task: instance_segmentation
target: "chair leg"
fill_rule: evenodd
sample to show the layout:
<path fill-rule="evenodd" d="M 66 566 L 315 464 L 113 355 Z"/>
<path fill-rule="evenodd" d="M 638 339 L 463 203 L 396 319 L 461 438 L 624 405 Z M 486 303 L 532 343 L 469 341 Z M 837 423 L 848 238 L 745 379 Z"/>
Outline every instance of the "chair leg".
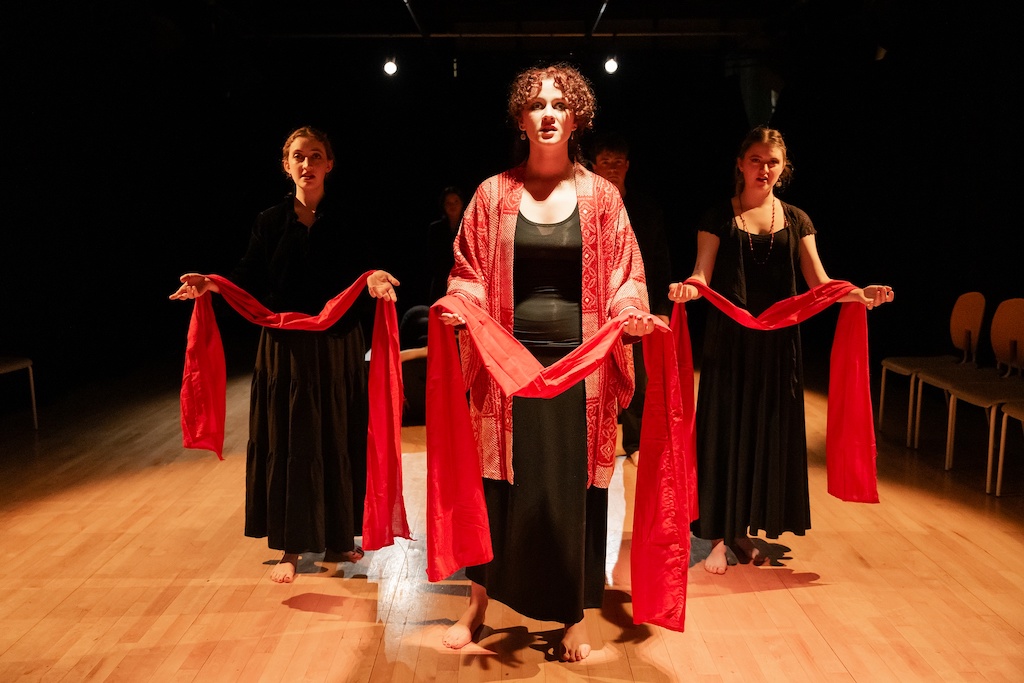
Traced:
<path fill-rule="evenodd" d="M 921 396 L 923 392 L 923 381 L 919 378 L 917 379 L 916 400 L 916 409 L 914 427 L 914 441 L 913 448 L 916 449 L 919 447 L 920 419 L 921 415 Z"/>
<path fill-rule="evenodd" d="M 997 497 L 1001 496 L 1001 490 L 1003 478 L 1003 473 L 1008 421 L 1009 415 L 1003 412 L 1000 440 L 999 455 L 997 471 L 996 492 Z M 1024 426 L 1024 421 L 1021 425 Z"/>
<path fill-rule="evenodd" d="M 36 399 L 34 384 L 34 376 L 32 367 L 30 366 L 26 369 L 28 369 L 30 388 L 31 401 L 33 420 L 34 428 L 38 431 L 38 423 Z"/>
<path fill-rule="evenodd" d="M 913 419 L 912 419 L 914 400 L 916 374 L 912 373 L 910 376 L 910 385 L 908 391 L 907 425 L 906 445 L 909 449 L 911 446 L 911 439 Z"/>
<path fill-rule="evenodd" d="M 953 461 L 953 447 L 955 436 L 955 428 L 956 406 L 957 400 L 954 395 L 949 394 L 947 400 L 949 408 L 948 415 L 945 470 L 949 471 L 952 467 Z"/>
<path fill-rule="evenodd" d="M 998 417 L 998 406 L 991 406 L 986 409 L 989 425 L 989 438 L 987 458 L 986 481 L 986 494 L 991 493 L 994 452 L 995 425 Z"/>

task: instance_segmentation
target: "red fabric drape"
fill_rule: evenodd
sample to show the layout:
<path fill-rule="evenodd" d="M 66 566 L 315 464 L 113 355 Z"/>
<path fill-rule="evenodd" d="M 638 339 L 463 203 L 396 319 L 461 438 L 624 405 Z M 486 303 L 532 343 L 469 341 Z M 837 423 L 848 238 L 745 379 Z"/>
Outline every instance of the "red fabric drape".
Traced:
<path fill-rule="evenodd" d="M 877 503 L 876 447 L 870 389 L 866 309 L 861 303 L 847 302 L 841 306 L 831 353 L 826 442 L 828 493 L 844 501 Z M 769 330 L 797 324 L 820 312 L 843 297 L 856 286 L 846 281 L 832 280 L 801 294 L 777 302 L 756 318 L 747 311 L 735 306 L 721 295 L 697 280 L 690 279 L 686 282 L 695 286 L 709 302 L 738 323 L 752 329 Z M 689 349 L 690 343 L 683 304 L 677 304 L 673 319 L 673 330 L 677 337 L 677 349 Z M 694 423 L 691 410 L 686 420 L 692 435 Z M 692 382 L 692 366 L 688 373 Z"/>
<path fill-rule="evenodd" d="M 392 544 L 395 537 L 410 538 L 402 491 L 401 448 L 401 413 L 403 398 L 397 317 L 394 302 L 378 298 L 371 347 L 367 479 L 363 532 L 363 548 L 373 550 Z M 225 414 L 226 371 L 223 348 L 210 297 L 204 296 L 195 300 L 188 334 L 181 394 L 181 419 L 184 447 L 211 450 L 222 460 Z M 261 326 L 295 330 L 325 331 L 345 314 L 364 289 L 366 278 L 374 271 L 367 271 L 341 293 L 327 302 L 321 312 L 315 315 L 293 312 L 273 313 L 249 294 L 222 276 L 210 275 L 226 302 L 247 320 Z"/>
<path fill-rule="evenodd" d="M 510 333 L 478 307 L 456 296 L 445 296 L 431 308 L 429 326 L 427 430 L 428 493 L 427 504 L 428 580 L 441 581 L 462 567 L 485 563 L 493 558 L 483 492 L 480 460 L 471 425 L 455 335 L 440 319 L 441 312 L 457 313 L 467 321 L 466 330 L 483 366 L 507 396 L 546 398 L 557 395 L 602 365 L 622 341 L 622 328 L 628 312 L 610 321 L 582 345 L 555 364 L 544 368 Z M 658 330 L 643 339 L 649 379 L 641 439 L 642 460 L 638 472 L 631 557 L 634 623 L 655 623 L 674 630 L 683 631 L 689 546 L 689 510 L 695 507 L 695 458 L 686 449 L 679 376 L 675 371 L 675 352 L 667 327 L 658 322 Z M 686 389 L 692 395 L 692 374 Z"/>

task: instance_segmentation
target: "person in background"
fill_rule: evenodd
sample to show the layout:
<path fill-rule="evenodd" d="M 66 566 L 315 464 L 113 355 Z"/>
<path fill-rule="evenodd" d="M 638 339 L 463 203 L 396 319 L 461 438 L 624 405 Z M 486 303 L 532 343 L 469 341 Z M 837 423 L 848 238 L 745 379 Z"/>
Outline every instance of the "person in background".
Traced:
<path fill-rule="evenodd" d="M 729 547 L 741 562 L 764 560 L 748 535 L 763 531 L 772 540 L 785 532 L 803 535 L 810 527 L 810 515 L 801 338 L 798 324 L 773 330 L 753 330 L 739 324 L 713 306 L 708 310 L 696 410 L 696 444 L 699 517 L 691 526 L 694 536 L 711 541 L 712 547 L 703 567 L 715 575 L 727 571 Z M 696 261 L 691 278 L 710 288 L 756 317 L 775 303 L 798 294 L 798 273 L 809 289 L 830 281 L 817 252 L 815 228 L 806 212 L 777 198 L 774 193 L 789 181 L 793 170 L 781 132 L 760 126 L 751 131 L 740 145 L 735 168 L 735 195 L 709 209 L 698 224 Z M 860 302 L 870 309 L 893 300 L 893 289 L 882 284 L 853 289 L 838 301 Z M 670 299 L 683 303 L 701 296 L 695 285 L 679 281 L 669 286 Z"/>
<path fill-rule="evenodd" d="M 245 536 L 268 539 L 269 548 L 284 552 L 269 578 L 278 583 L 292 582 L 302 553 L 324 553 L 327 560 L 356 562 L 364 556 L 354 539 L 361 534 L 366 480 L 368 402 L 364 336 L 359 316 L 352 310 L 324 332 L 261 328 L 252 385 L 246 467 Z M 309 126 L 296 129 L 285 140 L 280 164 L 294 188 L 282 201 L 258 214 L 245 254 L 228 278 L 273 311 L 315 314 L 368 269 L 369 262 L 359 236 L 360 227 L 348 224 L 349 215 L 343 203 L 335 203 L 324 185 L 335 159 L 329 139 L 323 132 Z M 219 290 L 216 284 L 200 273 L 186 273 L 170 299 L 189 300 Z M 370 297 L 395 300 L 398 280 L 384 270 L 376 270 L 365 281 Z"/>
<path fill-rule="evenodd" d="M 439 200 L 439 206 L 444 215 L 429 224 L 426 237 L 425 263 L 420 261 L 414 269 L 423 273 L 422 278 L 427 282 L 423 292 L 414 293 L 414 304 L 402 316 L 400 326 L 401 355 L 403 362 L 403 386 L 405 397 L 402 420 L 404 426 L 425 424 L 427 335 L 430 305 L 445 295 L 448 276 L 454 263 L 453 244 L 460 225 L 464 208 L 461 190 L 454 186 L 447 186 L 442 190 Z M 423 259 L 424 252 L 411 254 L 413 258 Z"/>
<path fill-rule="evenodd" d="M 454 186 L 448 186 L 443 189 L 440 199 L 440 203 L 443 215 L 428 226 L 427 247 L 427 255 L 430 272 L 429 304 L 446 295 L 448 277 L 454 263 L 453 244 L 461 222 L 464 209 L 464 201 L 460 189 Z"/>
<path fill-rule="evenodd" d="M 456 243 L 455 262 L 446 292 L 479 306 L 503 326 L 546 367 L 560 360 L 620 312 L 630 316 L 623 330 L 626 342 L 654 331 L 655 320 L 649 313 L 642 258 L 617 189 L 581 165 L 579 135 L 591 127 L 596 104 L 589 81 L 575 68 L 564 63 L 522 70 L 511 83 L 508 113 L 528 154 L 522 164 L 483 181 L 468 204 Z M 591 376 L 552 398 L 506 398 L 487 372 L 469 373 L 470 413 L 476 437 L 494 557 L 489 563 L 465 568 L 471 583 L 470 605 L 442 639 L 447 648 L 459 649 L 470 643 L 485 617 L 490 597 L 529 617 L 563 624 L 559 657 L 565 661 L 579 661 L 591 654 L 591 638 L 584 621 L 584 610 L 603 605 L 609 485 L 613 470 L 619 398 L 632 392 L 631 345 L 624 344 Z M 465 325 L 462 315 L 444 312 L 442 322 L 454 326 Z M 469 346 L 463 345 L 466 368 L 473 364 Z"/>
<path fill-rule="evenodd" d="M 650 301 L 650 310 L 668 325 L 674 303 L 668 298 L 668 289 L 671 279 L 671 266 L 669 246 L 664 224 L 663 211 L 650 195 L 626 183 L 630 165 L 629 144 L 622 135 L 612 132 L 596 136 L 591 146 L 591 156 L 594 171 L 608 180 L 619 190 L 643 257 Z M 622 444 L 624 452 L 636 463 L 639 456 L 640 435 L 647 379 L 642 352 L 638 349 L 633 355 L 636 380 L 636 389 L 631 403 L 623 409 L 620 418 L 622 426 Z"/>

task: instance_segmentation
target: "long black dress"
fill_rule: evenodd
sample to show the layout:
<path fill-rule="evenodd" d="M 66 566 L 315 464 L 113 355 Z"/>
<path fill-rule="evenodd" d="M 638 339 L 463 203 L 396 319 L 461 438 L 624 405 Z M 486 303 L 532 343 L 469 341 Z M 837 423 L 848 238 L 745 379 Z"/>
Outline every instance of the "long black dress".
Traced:
<path fill-rule="evenodd" d="M 324 552 L 340 553 L 354 549 L 354 536 L 361 534 L 365 490 L 368 405 L 364 339 L 358 307 L 325 332 L 292 331 L 262 328 L 252 382 L 247 457 L 245 536 L 268 538 L 268 547 L 289 553 Z M 246 254 L 229 277 L 275 312 L 296 311 L 313 315 L 364 271 L 365 253 L 354 245 L 340 213 L 326 198 L 319 204 L 316 221 L 308 228 L 297 220 L 291 194 L 281 203 L 264 211 L 257 217 Z"/>
<path fill-rule="evenodd" d="M 529 618 L 571 624 L 582 621 L 584 608 L 601 607 L 605 582 L 604 567 L 607 527 L 608 489 L 587 486 L 587 428 L 584 385 L 582 381 L 550 400 L 513 397 L 513 423 L 512 446 L 515 483 L 484 478 L 484 487 L 494 558 L 490 563 L 466 568 L 467 578 L 486 587 L 489 595 Z M 582 343 L 580 303 L 582 272 L 582 241 L 578 209 L 566 221 L 551 225 L 535 224 L 520 215 L 516 226 L 513 281 L 515 304 L 513 335 L 545 366 L 552 365 Z"/>
<path fill-rule="evenodd" d="M 788 531 L 802 536 L 810 526 L 802 353 L 799 326 L 770 331 L 757 331 L 743 327 L 709 305 L 696 409 L 699 517 L 692 525 L 693 534 L 704 539 L 730 539 L 763 530 L 770 539 Z M 796 294 L 800 238 L 815 232 L 809 217 L 801 209 L 782 203 L 786 226 L 772 236 L 748 234 L 737 227 L 730 203 L 708 211 L 697 228 L 719 236 L 720 242 L 710 287 L 756 316 L 777 301 Z"/>

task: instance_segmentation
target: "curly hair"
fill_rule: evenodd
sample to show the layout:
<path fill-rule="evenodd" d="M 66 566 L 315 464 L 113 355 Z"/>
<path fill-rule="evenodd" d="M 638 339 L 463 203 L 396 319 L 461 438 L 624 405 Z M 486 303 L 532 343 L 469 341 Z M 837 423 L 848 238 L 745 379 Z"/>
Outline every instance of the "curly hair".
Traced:
<path fill-rule="evenodd" d="M 785 188 L 793 177 L 794 167 L 790 160 L 784 140 L 780 131 L 762 126 L 758 126 L 750 131 L 741 143 L 737 155 L 737 159 L 743 159 L 750 147 L 756 144 L 766 144 L 780 150 L 783 156 L 784 168 L 776 184 L 776 189 L 781 190 Z M 740 193 L 744 188 L 744 181 L 743 176 L 739 168 L 735 166 L 734 173 L 736 192 Z"/>
<path fill-rule="evenodd" d="M 508 103 L 508 115 L 511 122 L 517 124 L 523 111 L 539 91 L 543 80 L 553 78 L 555 86 L 561 91 L 573 114 L 577 129 L 581 133 L 593 128 L 593 122 L 596 112 L 596 101 L 590 81 L 575 67 L 562 61 L 545 66 L 537 66 L 526 69 L 517 74 L 510 84 Z M 570 141 L 570 156 L 577 159 L 581 157 L 581 148 L 576 135 Z"/>
<path fill-rule="evenodd" d="M 555 86 L 562 91 L 563 96 L 570 106 L 579 129 L 584 130 L 591 129 L 596 111 L 596 102 L 590 82 L 577 68 L 565 63 L 556 63 L 545 67 L 533 67 L 520 72 L 511 83 L 509 93 L 508 113 L 511 120 L 517 122 L 527 104 L 539 92 L 541 81 L 553 77 Z"/>

